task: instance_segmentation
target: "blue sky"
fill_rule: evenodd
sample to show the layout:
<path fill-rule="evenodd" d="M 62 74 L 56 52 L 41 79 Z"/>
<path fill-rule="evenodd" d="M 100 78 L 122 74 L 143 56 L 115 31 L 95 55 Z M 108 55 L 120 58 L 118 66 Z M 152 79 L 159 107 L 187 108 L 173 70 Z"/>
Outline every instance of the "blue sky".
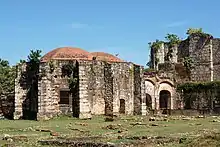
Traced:
<path fill-rule="evenodd" d="M 114 54 L 118 54 L 122 59 L 134 62 L 138 64 L 145 65 L 149 58 L 148 42 L 158 39 L 163 39 L 167 33 L 175 33 L 184 39 L 186 30 L 190 27 L 202 27 L 205 32 L 212 33 L 215 37 L 219 37 L 220 33 L 220 21 L 219 17 L 220 11 L 220 1 L 216 0 L 131 0 L 0 0 L 0 58 L 9 60 L 12 65 L 22 59 L 26 59 L 31 49 L 40 49 L 45 53 L 57 47 L 68 46 L 79 47 L 91 51 L 102 51 Z"/>

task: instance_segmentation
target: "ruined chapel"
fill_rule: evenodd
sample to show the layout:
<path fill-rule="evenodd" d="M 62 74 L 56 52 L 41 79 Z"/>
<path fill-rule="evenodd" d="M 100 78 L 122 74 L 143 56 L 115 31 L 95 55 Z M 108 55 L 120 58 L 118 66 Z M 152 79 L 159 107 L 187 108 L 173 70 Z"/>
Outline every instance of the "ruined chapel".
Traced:
<path fill-rule="evenodd" d="M 94 115 L 110 114 L 114 115 L 121 114 L 125 114 L 130 115 L 143 113 L 141 106 L 141 102 L 144 95 L 144 88 L 143 67 L 130 62 L 126 62 L 110 54 L 102 52 L 95 52 L 91 53 L 79 48 L 67 47 L 61 47 L 53 50 L 43 56 L 40 63 L 35 71 L 30 68 L 30 63 L 21 64 L 17 66 L 17 76 L 15 82 L 15 106 L 14 119 L 44 119 L 51 118 L 58 115 L 70 115 L 81 118 L 90 118 Z"/>
<path fill-rule="evenodd" d="M 158 49 L 151 48 L 150 59 L 152 71 L 145 71 L 143 66 L 138 65 L 131 62 L 127 62 L 113 55 L 102 52 L 88 52 L 80 48 L 66 47 L 58 48 L 51 51 L 43 56 L 39 64 L 33 69 L 31 63 L 26 63 L 17 65 L 17 75 L 15 81 L 15 98 L 13 115 L 14 119 L 47 119 L 59 115 L 69 115 L 80 118 L 90 118 L 94 115 L 118 115 L 122 114 L 129 115 L 170 114 L 185 115 L 211 113 L 220 114 L 220 81 L 220 63 L 220 40 L 208 34 L 192 34 L 186 39 L 177 44 L 171 45 L 167 42 L 161 42 Z M 180 84 L 194 83 L 185 87 L 179 88 Z"/>

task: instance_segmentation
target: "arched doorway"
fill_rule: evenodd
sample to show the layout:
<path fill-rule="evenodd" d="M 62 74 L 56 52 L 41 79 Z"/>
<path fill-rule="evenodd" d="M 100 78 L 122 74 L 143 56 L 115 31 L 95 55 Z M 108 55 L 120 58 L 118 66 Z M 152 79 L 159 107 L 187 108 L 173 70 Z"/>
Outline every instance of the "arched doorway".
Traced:
<path fill-rule="evenodd" d="M 119 113 L 124 114 L 125 114 L 125 100 L 124 99 L 120 99 L 120 106 Z"/>
<path fill-rule="evenodd" d="M 159 108 L 162 109 L 167 109 L 165 110 L 170 109 L 171 94 L 170 92 L 166 90 L 162 90 L 161 92 L 160 90 L 160 94 L 159 97 L 160 95 L 159 100 Z"/>

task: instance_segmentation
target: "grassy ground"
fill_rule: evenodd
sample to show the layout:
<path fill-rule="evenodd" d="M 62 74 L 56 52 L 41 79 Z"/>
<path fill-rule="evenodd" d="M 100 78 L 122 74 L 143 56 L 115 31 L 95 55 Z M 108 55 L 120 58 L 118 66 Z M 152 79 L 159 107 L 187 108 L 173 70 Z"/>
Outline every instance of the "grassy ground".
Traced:
<path fill-rule="evenodd" d="M 147 145 L 157 146 L 155 145 L 166 146 L 215 146 L 219 145 L 220 135 L 220 117 L 193 118 L 171 117 L 155 117 L 156 121 L 149 121 L 149 117 L 132 116 L 128 117 L 123 116 L 112 122 L 105 122 L 104 117 L 101 116 L 95 117 L 90 120 L 81 120 L 68 117 L 61 117 L 46 121 L 10 120 L 0 120 L 0 143 L 3 147 L 4 144 L 11 144 L 17 146 L 42 146 L 38 141 L 44 140 L 57 139 L 55 140 L 66 139 L 80 141 L 103 142 L 107 143 L 118 144 L 136 142 L 140 143 L 147 141 Z M 174 139 L 170 141 L 169 139 Z"/>

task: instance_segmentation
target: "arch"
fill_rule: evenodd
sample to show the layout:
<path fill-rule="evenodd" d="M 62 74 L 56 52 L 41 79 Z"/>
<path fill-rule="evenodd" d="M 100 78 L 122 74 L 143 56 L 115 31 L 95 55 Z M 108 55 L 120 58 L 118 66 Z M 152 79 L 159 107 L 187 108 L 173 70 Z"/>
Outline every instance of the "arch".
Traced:
<path fill-rule="evenodd" d="M 167 107 L 164 108 L 168 109 L 172 109 L 174 108 L 173 103 L 174 105 L 173 100 L 174 95 L 175 97 L 175 89 L 173 85 L 168 81 L 163 81 L 161 82 L 160 82 L 158 90 L 158 104 L 157 108 L 160 109 L 161 109 L 161 102 L 160 104 L 161 100 L 161 91 L 163 96 L 163 94 L 165 94 L 169 95 L 168 98 Z"/>
<path fill-rule="evenodd" d="M 146 79 L 144 80 L 150 82 L 154 85 L 157 85 L 155 83 L 152 79 Z"/>
<path fill-rule="evenodd" d="M 173 82 L 167 79 L 168 80 L 164 80 L 160 82 L 159 83 L 159 84 L 163 84 L 164 83 L 168 84 L 173 87 L 174 86 Z"/>
<path fill-rule="evenodd" d="M 149 100 L 152 100 L 150 101 L 151 103 L 150 109 L 151 108 L 155 109 L 155 86 L 154 82 L 153 82 L 150 80 L 146 80 L 145 83 L 145 92 L 146 96 L 143 100 L 143 102 L 146 107 L 150 107 L 149 106 L 147 103 L 147 99 L 149 103 Z"/>
<path fill-rule="evenodd" d="M 170 105 L 169 105 L 171 98 L 171 93 L 170 92 L 166 90 L 162 90 L 161 92 L 160 90 L 159 101 L 159 105 L 160 109 L 169 109 Z"/>

